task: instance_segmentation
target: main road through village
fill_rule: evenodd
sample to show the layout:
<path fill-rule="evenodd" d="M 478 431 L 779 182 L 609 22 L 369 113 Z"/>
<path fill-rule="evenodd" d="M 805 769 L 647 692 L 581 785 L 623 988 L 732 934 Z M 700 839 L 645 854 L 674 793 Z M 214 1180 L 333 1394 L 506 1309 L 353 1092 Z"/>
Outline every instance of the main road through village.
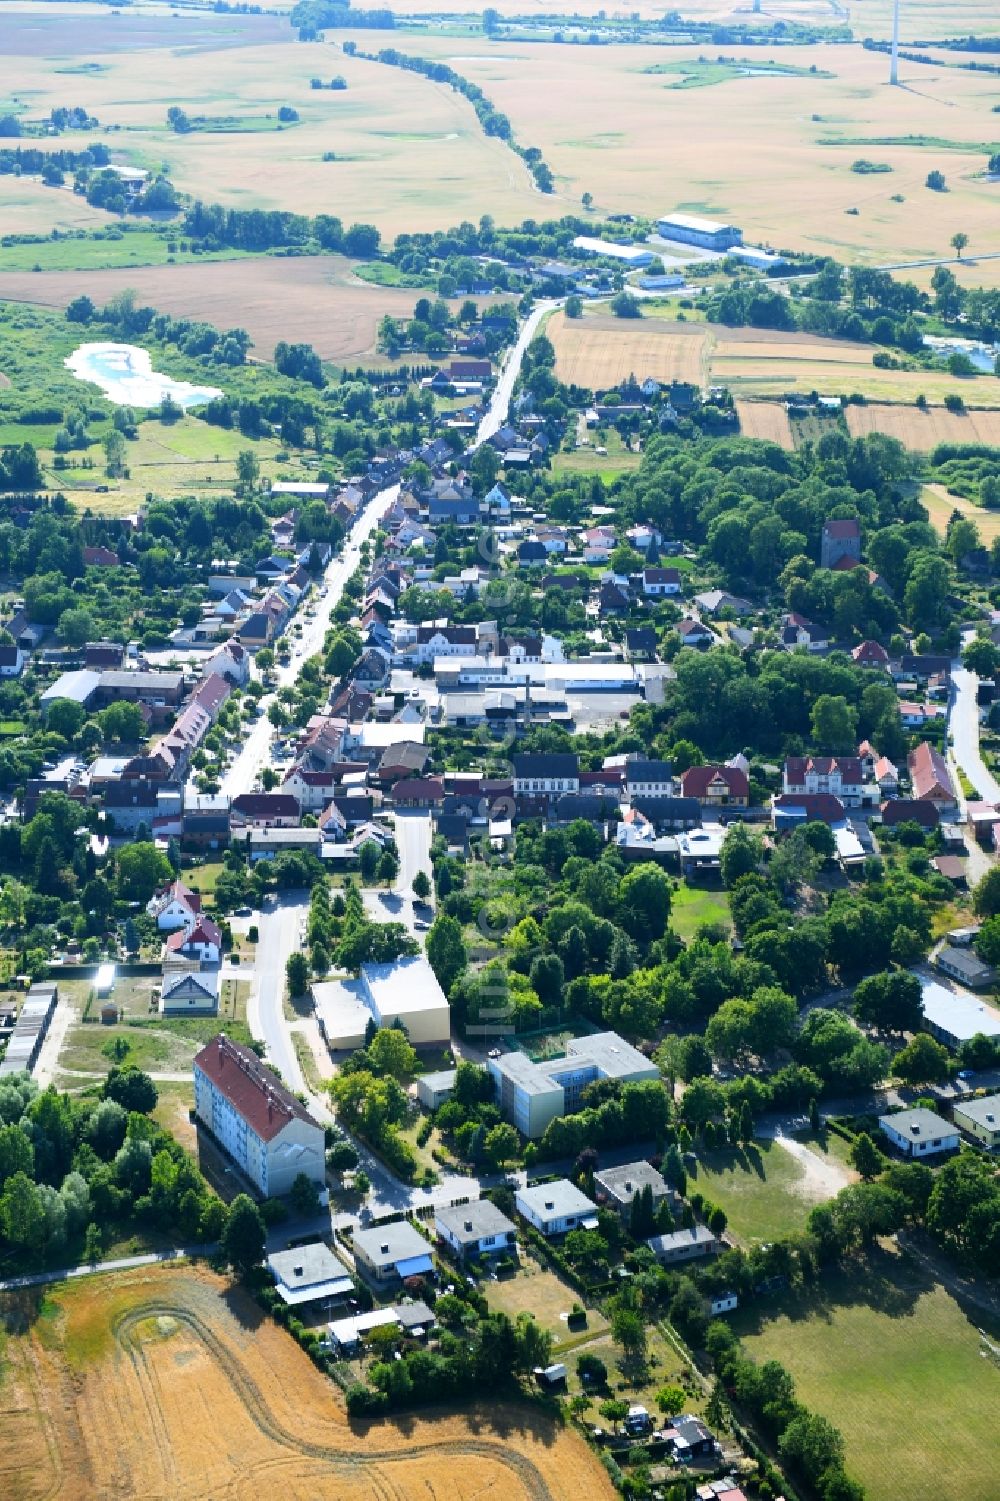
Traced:
<path fill-rule="evenodd" d="M 308 893 L 279 893 L 259 916 L 253 988 L 248 1008 L 248 1024 L 252 1035 L 264 1044 L 266 1055 L 292 1090 L 305 1095 L 315 1116 L 324 1123 L 334 1120 L 327 1100 L 310 1089 L 301 1068 L 283 1006 L 286 959 L 302 944 L 302 928 L 308 913 Z M 320 651 L 333 613 L 349 579 L 359 565 L 361 549 L 398 496 L 398 484 L 379 492 L 362 512 L 324 576 L 314 614 L 294 644 L 289 662 L 277 670 L 274 690 L 260 700 L 261 713 L 222 780 L 219 791 L 231 797 L 251 791 L 263 767 L 269 763 L 273 728 L 266 712 L 279 689 L 295 681 L 306 659 Z M 428 813 L 402 812 L 395 817 L 400 869 L 394 887 L 384 901 L 375 895 L 365 902 L 372 917 L 405 922 L 413 932 L 412 880 L 420 868 L 430 873 L 431 826 Z M 359 1144 L 360 1160 L 373 1185 L 367 1202 L 374 1215 L 479 1195 L 479 1179 L 446 1173 L 432 1190 L 411 1188 Z M 545 316 L 560 304 L 549 301 L 539 304 L 526 319 L 500 373 L 497 384 L 477 432 L 476 447 L 490 438 L 506 420 L 524 352 Z"/>

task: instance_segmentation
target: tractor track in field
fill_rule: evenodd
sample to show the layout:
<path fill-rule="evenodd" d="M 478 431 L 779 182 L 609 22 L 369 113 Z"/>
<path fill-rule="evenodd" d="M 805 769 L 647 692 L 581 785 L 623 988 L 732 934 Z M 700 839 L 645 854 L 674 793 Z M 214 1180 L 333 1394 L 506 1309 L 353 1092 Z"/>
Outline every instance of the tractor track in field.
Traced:
<path fill-rule="evenodd" d="M 274 1415 L 260 1389 L 228 1347 L 197 1314 L 179 1304 L 159 1299 L 133 1306 L 113 1322 L 112 1331 L 115 1340 L 135 1370 L 151 1420 L 152 1429 L 169 1469 L 169 1446 L 154 1394 L 154 1383 L 137 1326 L 152 1319 L 168 1318 L 187 1329 L 205 1348 L 233 1388 L 251 1422 L 267 1439 L 299 1456 L 331 1464 L 352 1475 L 364 1466 L 367 1482 L 382 1501 L 398 1501 L 401 1494 L 383 1467 L 431 1456 L 438 1464 L 443 1459 L 476 1457 L 505 1467 L 520 1484 L 530 1501 L 551 1501 L 551 1491 L 533 1462 L 499 1442 L 472 1438 L 408 1444 L 404 1447 L 351 1449 L 295 1437 Z"/>

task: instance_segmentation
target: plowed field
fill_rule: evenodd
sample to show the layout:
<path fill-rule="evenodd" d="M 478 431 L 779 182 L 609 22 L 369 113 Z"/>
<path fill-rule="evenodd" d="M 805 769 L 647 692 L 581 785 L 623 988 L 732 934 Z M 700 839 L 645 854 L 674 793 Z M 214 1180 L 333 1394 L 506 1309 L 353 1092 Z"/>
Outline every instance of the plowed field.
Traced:
<path fill-rule="evenodd" d="M 56 1288 L 35 1305 L 36 1294 L 7 1295 L 2 1301 L 9 1334 L 0 1384 L 0 1494 L 8 1501 L 87 1501 L 114 1496 L 153 1501 L 253 1501 L 268 1496 L 294 1501 L 562 1501 L 611 1496 L 610 1484 L 581 1438 L 558 1427 L 528 1405 L 491 1403 L 488 1408 L 360 1425 L 350 1425 L 337 1390 L 285 1333 L 242 1294 L 205 1269 L 166 1266 L 88 1278 Z"/>

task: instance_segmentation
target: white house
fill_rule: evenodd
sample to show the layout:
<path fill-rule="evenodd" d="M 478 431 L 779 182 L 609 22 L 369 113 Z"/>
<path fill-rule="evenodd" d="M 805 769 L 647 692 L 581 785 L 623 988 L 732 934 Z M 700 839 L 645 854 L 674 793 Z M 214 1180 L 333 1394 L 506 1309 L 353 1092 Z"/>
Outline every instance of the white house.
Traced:
<path fill-rule="evenodd" d="M 879 1125 L 884 1135 L 903 1155 L 913 1158 L 921 1158 L 938 1155 L 959 1149 L 960 1135 L 958 1129 L 931 1110 L 924 1108 L 914 1108 L 879 1117 Z"/>
<path fill-rule="evenodd" d="M 655 760 L 628 760 L 624 766 L 626 794 L 630 801 L 637 797 L 668 797 L 673 795 L 674 783 L 670 762 Z"/>
<path fill-rule="evenodd" d="M 828 793 L 838 797 L 845 806 L 861 806 L 865 796 L 863 761 L 857 756 L 837 757 L 809 756 L 786 758 L 783 772 L 783 789 L 785 793 L 804 795 Z M 873 800 L 878 794 L 872 785 L 871 794 Z"/>
<path fill-rule="evenodd" d="M 164 1016 L 217 1016 L 219 1001 L 219 970 L 199 971 L 180 969 L 166 972 L 163 979 L 159 1011 Z"/>
<path fill-rule="evenodd" d="M 645 597 L 667 597 L 680 595 L 682 586 L 680 572 L 675 568 L 647 567 L 642 570 L 642 590 Z"/>
<path fill-rule="evenodd" d="M 221 962 L 222 946 L 222 936 L 219 927 L 210 919 L 203 914 L 199 914 L 190 929 L 177 929 L 168 935 L 165 947 L 168 955 L 196 960 L 203 965 L 217 965 Z"/>
<path fill-rule="evenodd" d="M 597 1210 L 593 1202 L 566 1178 L 550 1183 L 518 1189 L 515 1194 L 515 1207 L 525 1220 L 547 1237 L 566 1233 L 577 1228 L 592 1228 L 597 1226 Z"/>
<path fill-rule="evenodd" d="M 584 534 L 584 560 L 588 563 L 602 563 L 607 562 L 616 546 L 616 537 L 612 527 L 595 527 L 587 530 Z"/>
<path fill-rule="evenodd" d="M 503 1255 L 516 1246 L 516 1233 L 514 1224 L 488 1198 L 452 1207 L 439 1208 L 435 1212 L 435 1232 L 461 1257 Z"/>
<path fill-rule="evenodd" d="M 201 897 L 188 888 L 178 879 L 153 896 L 146 908 L 147 913 L 155 918 L 159 932 L 168 932 L 192 926 L 201 910 Z"/>

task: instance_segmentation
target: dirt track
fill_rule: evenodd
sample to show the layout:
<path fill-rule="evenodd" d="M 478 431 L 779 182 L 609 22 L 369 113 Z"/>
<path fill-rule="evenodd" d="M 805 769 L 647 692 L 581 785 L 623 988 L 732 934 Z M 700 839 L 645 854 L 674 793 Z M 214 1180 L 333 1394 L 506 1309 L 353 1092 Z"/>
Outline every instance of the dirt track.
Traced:
<path fill-rule="evenodd" d="M 563 1501 L 611 1495 L 606 1477 L 583 1441 L 525 1405 L 389 1421 L 365 1427 L 349 1425 L 337 1392 L 287 1336 L 241 1295 L 207 1272 L 180 1266 L 102 1277 L 60 1288 L 22 1335 L 7 1340 L 8 1374 L 0 1390 L 0 1494 L 15 1501 L 85 1501 L 113 1495 L 167 1501 L 245 1501 L 277 1488 L 288 1501 L 471 1501 L 482 1496 L 504 1501 Z"/>

